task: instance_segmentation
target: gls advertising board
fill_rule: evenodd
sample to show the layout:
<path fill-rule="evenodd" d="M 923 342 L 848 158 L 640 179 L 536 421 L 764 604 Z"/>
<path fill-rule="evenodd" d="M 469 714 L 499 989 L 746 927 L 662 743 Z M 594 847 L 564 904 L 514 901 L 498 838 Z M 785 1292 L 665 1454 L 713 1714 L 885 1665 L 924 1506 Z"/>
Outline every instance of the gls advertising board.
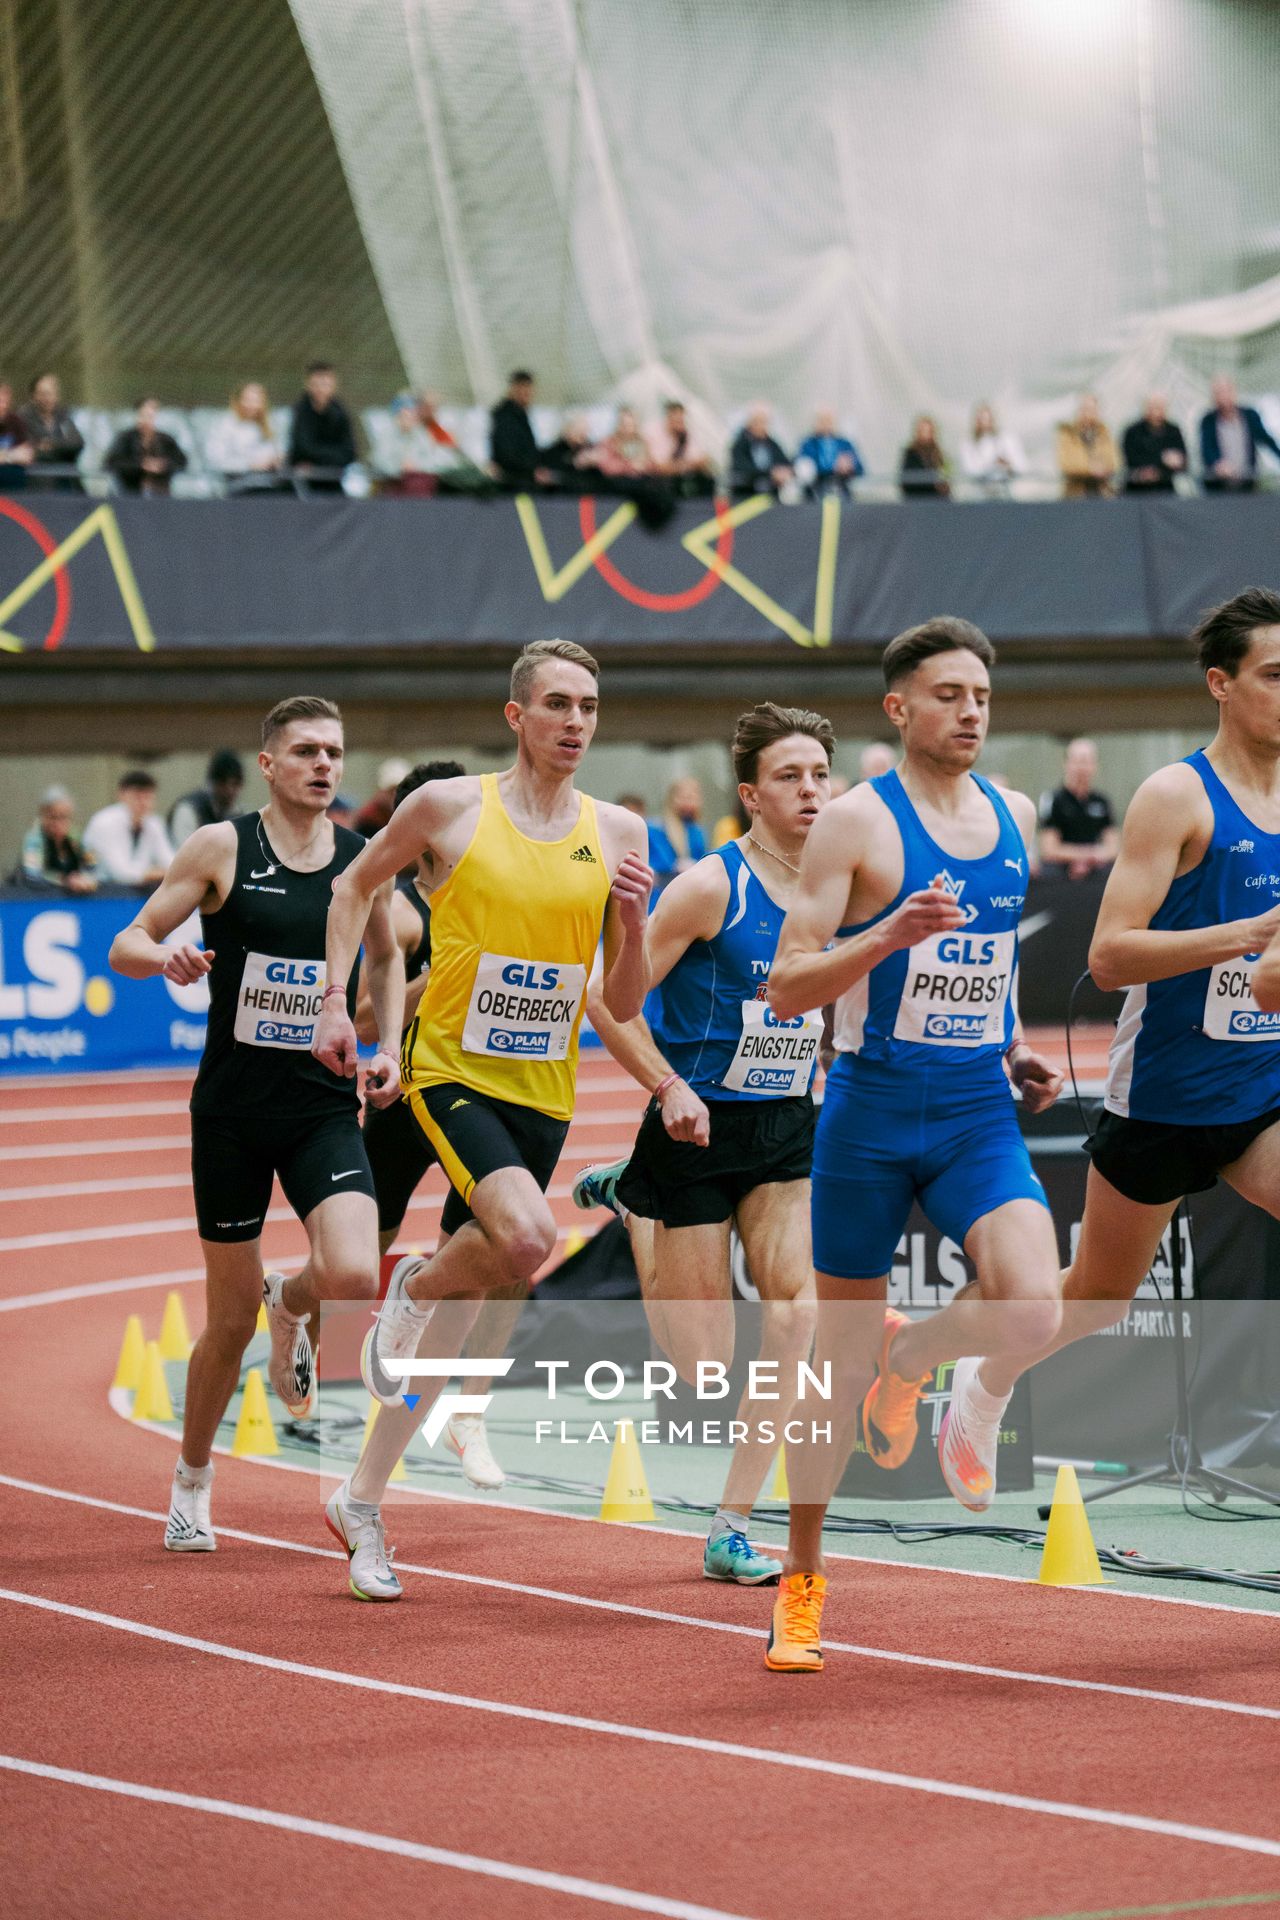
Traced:
<path fill-rule="evenodd" d="M 159 978 L 136 982 L 111 973 L 106 960 L 114 934 L 131 920 L 138 903 L 128 898 L 98 899 L 53 895 L 0 900 L 0 1075 L 171 1065 L 195 1065 L 203 1047 L 208 1003 L 207 982 L 184 987 Z M 175 943 L 199 939 L 198 922 L 194 918 L 171 936 Z"/>

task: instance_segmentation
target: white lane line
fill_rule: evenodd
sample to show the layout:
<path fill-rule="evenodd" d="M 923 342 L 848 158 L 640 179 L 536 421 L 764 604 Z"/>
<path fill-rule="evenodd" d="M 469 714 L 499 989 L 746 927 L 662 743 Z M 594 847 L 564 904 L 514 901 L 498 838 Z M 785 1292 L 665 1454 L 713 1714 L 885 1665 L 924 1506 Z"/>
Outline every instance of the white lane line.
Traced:
<path fill-rule="evenodd" d="M 182 1634 L 133 1620 L 1 1587 L 0 1600 L 233 1662 L 354 1689 L 657 1746 L 667 1747 L 922 1794 L 1280 1858 L 1280 1840 L 957 1782 L 635 1725 L 412 1685 L 289 1660 Z"/>
<path fill-rule="evenodd" d="M 167 1173 L 145 1174 L 107 1179 L 69 1181 L 22 1187 L 0 1188 L 0 1204 L 21 1202 L 30 1203 L 99 1196 L 191 1188 L 191 1175 L 189 1169 Z M 428 1192 L 419 1191 L 409 1201 L 407 1210 L 440 1210 L 448 1192 L 441 1175 Z M 571 1198 L 573 1182 L 551 1184 L 546 1190 L 548 1200 Z"/>
<path fill-rule="evenodd" d="M 22 1295 L 0 1299 L 0 1314 L 33 1307 L 65 1303 L 130 1291 L 177 1285 L 206 1278 L 202 1265 L 147 1275 L 113 1280 L 93 1282 L 55 1289 L 47 1289 Z"/>
<path fill-rule="evenodd" d="M 43 1250 L 67 1246 L 78 1246 L 180 1233 L 196 1234 L 197 1224 L 194 1215 L 108 1225 L 94 1224 L 47 1232 L 0 1238 L 0 1255 L 13 1252 Z M 271 1207 L 265 1216 L 264 1224 L 268 1226 L 289 1223 L 301 1226 L 291 1207 Z M 565 1240 L 571 1231 L 582 1231 L 575 1227 L 563 1227 L 557 1230 L 557 1241 Z"/>
<path fill-rule="evenodd" d="M 127 1103 L 71 1103 L 50 1107 L 19 1109 L 0 1109 L 0 1125 L 16 1125 L 66 1122 L 71 1119 L 88 1122 L 114 1120 L 132 1117 L 153 1117 L 188 1114 L 189 1109 L 187 1100 L 147 1100 Z"/>
<path fill-rule="evenodd" d="M 5 1074 L 5 1093 L 69 1090 L 121 1084 L 134 1085 L 180 1083 L 193 1084 L 194 1068 L 183 1066 L 154 1068 L 128 1068 L 71 1074 Z M 604 1054 L 580 1055 L 578 1092 L 632 1093 L 638 1099 L 643 1098 L 643 1089 L 626 1073 L 595 1073 L 596 1063 L 613 1065 Z"/>
<path fill-rule="evenodd" d="M 874 1660 L 1012 1682 L 1137 1699 L 1157 1704 L 1218 1711 L 1249 1718 L 1280 1721 L 1280 1708 L 1016 1669 L 1006 1669 L 823 1638 L 824 1650 Z M 512 1593 L 592 1610 L 760 1640 L 761 1627 L 684 1614 L 471 1573 L 408 1562 L 397 1556 L 396 1569 L 429 1578 Z M 0 1474 L 0 1484 L 164 1525 L 166 1514 L 88 1496 L 77 1495 Z M 218 1534 L 246 1543 L 345 1563 L 346 1555 L 332 1548 L 220 1526 Z"/>
<path fill-rule="evenodd" d="M 27 1160 L 71 1159 L 78 1160 L 169 1151 L 182 1154 L 189 1163 L 190 1135 L 185 1131 L 180 1134 L 130 1137 L 119 1139 L 45 1143 L 6 1148 L 6 1165 L 16 1166 Z M 597 1160 L 607 1163 L 631 1153 L 634 1136 L 575 1145 L 572 1127 L 561 1156 L 561 1162 Z"/>
<path fill-rule="evenodd" d="M 674 1920 L 742 1920 L 724 1911 L 564 1874 L 427 1845 L 375 1832 L 205 1796 L 200 1796 L 44 1764 L 9 1755 L 0 1755 L 0 1769 L 49 1781 L 236 1820 L 515 1883 Z"/>

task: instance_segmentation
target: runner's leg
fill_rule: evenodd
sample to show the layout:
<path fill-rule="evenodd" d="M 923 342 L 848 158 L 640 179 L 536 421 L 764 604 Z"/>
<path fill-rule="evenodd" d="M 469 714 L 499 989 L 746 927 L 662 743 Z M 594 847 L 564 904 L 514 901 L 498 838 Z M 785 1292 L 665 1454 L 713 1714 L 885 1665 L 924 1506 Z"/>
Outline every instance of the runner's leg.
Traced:
<path fill-rule="evenodd" d="M 696 1385 L 699 1361 L 717 1361 L 727 1367 L 732 1361 L 734 1346 L 733 1308 L 729 1295 L 730 1221 L 668 1229 L 657 1221 L 651 1223 L 653 1257 L 646 1296 L 652 1332 L 684 1381 Z M 647 1275 L 640 1273 L 643 1290 Z M 656 1324 L 653 1309 L 658 1308 Z"/>
<path fill-rule="evenodd" d="M 888 1279 L 849 1280 L 818 1271 L 815 1276 L 817 1319 L 812 1367 L 821 1379 L 829 1368 L 831 1401 L 813 1404 L 801 1422 L 802 1438 L 788 1445 L 787 1466 L 791 1502 L 789 1538 L 783 1573 L 824 1573 L 821 1536 L 827 1509 L 852 1452 L 857 1435 L 862 1401 L 874 1378 L 883 1329 Z M 812 1429 L 830 1422 L 831 1439 L 814 1438 Z M 813 1411 L 821 1403 L 825 1418 Z"/>
<path fill-rule="evenodd" d="M 944 1363 L 968 1355 L 1014 1357 L 1024 1366 L 1051 1345 L 1061 1326 L 1059 1267 L 1056 1236 L 1051 1215 L 1037 1200 L 1013 1199 L 975 1221 L 964 1239 L 964 1249 L 977 1269 L 977 1283 L 939 1312 L 903 1325 L 891 1345 L 893 1371 L 904 1379 L 917 1379 Z"/>
<path fill-rule="evenodd" d="M 809 1356 L 817 1317 L 810 1243 L 810 1196 L 808 1180 L 765 1183 L 746 1194 L 737 1209 L 737 1219 L 750 1273 L 763 1301 L 759 1361 L 777 1367 L 778 1398 L 762 1416 L 758 1412 L 761 1402 L 744 1393 L 735 1418 L 748 1424 L 748 1439 L 735 1446 L 721 1501 L 721 1508 L 748 1516 L 759 1496 L 779 1443 L 776 1436 L 794 1412 L 798 1363 Z M 773 1428 L 775 1438 L 766 1441 L 757 1432 L 762 1418 Z M 825 1415 L 826 1402 L 805 1402 L 805 1414 L 814 1418 L 820 1405 Z"/>
<path fill-rule="evenodd" d="M 242 1357 L 254 1332 L 262 1299 L 263 1272 L 258 1238 L 246 1242 L 201 1241 L 206 1271 L 206 1317 L 204 1329 L 195 1343 L 188 1366 L 183 1422 L 182 1460 L 196 1471 L 207 1465 L 218 1426 L 239 1384 Z"/>

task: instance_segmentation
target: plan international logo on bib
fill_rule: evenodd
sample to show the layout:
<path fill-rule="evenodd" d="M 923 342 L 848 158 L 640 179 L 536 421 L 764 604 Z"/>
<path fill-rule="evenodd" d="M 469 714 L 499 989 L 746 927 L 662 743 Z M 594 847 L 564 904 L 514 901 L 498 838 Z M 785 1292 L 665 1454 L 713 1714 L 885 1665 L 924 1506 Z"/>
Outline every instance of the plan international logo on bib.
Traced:
<path fill-rule="evenodd" d="M 499 1029 L 490 1030 L 488 1044 L 492 1051 L 526 1057 L 545 1057 L 548 1053 L 551 1037 L 548 1031 Z"/>

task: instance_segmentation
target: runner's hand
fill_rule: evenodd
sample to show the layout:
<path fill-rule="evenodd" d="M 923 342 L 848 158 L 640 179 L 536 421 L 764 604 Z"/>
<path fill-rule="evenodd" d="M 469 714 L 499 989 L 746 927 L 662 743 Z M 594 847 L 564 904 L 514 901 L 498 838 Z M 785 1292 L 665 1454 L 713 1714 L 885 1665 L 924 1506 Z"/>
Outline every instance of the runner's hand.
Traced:
<path fill-rule="evenodd" d="M 1010 1079 L 1014 1087 L 1020 1092 L 1024 1109 L 1031 1114 L 1038 1114 L 1048 1109 L 1058 1097 L 1064 1082 L 1064 1075 L 1046 1059 L 1025 1045 L 1015 1052 L 1009 1064 Z"/>
<path fill-rule="evenodd" d="M 621 924 L 626 932 L 636 934 L 643 933 L 647 917 L 649 900 L 654 878 L 653 871 L 639 854 L 631 850 L 626 853 L 616 872 L 612 883 L 611 894 L 617 905 Z"/>
<path fill-rule="evenodd" d="M 161 971 L 163 977 L 178 985 L 192 985 L 208 973 L 215 956 L 213 950 L 205 950 L 192 944 L 186 944 L 168 950 L 166 959 Z"/>
<path fill-rule="evenodd" d="M 665 1129 L 673 1140 L 690 1143 L 705 1148 L 709 1143 L 709 1111 L 705 1104 L 682 1079 L 671 1082 L 660 1097 L 659 1106 Z"/>
<path fill-rule="evenodd" d="M 343 1077 L 354 1077 L 357 1069 L 357 1040 L 354 1026 L 344 1004 L 336 1000 L 323 1006 L 315 1025 L 311 1053 L 329 1070 Z"/>
<path fill-rule="evenodd" d="M 399 1063 L 396 1057 L 385 1050 L 379 1048 L 371 1062 L 365 1078 L 364 1089 L 367 1102 L 377 1108 L 389 1107 L 397 1101 L 400 1095 Z"/>
<path fill-rule="evenodd" d="M 887 929 L 892 935 L 895 949 L 913 946 L 936 934 L 957 929 L 965 924 L 965 916 L 955 895 L 946 888 L 942 875 L 937 875 L 928 888 L 911 894 L 889 918 Z"/>
<path fill-rule="evenodd" d="M 1242 950 L 1242 954 L 1263 952 L 1280 931 L 1280 906 L 1275 906 L 1256 918 L 1242 923 L 1242 933 L 1248 943 Z"/>

